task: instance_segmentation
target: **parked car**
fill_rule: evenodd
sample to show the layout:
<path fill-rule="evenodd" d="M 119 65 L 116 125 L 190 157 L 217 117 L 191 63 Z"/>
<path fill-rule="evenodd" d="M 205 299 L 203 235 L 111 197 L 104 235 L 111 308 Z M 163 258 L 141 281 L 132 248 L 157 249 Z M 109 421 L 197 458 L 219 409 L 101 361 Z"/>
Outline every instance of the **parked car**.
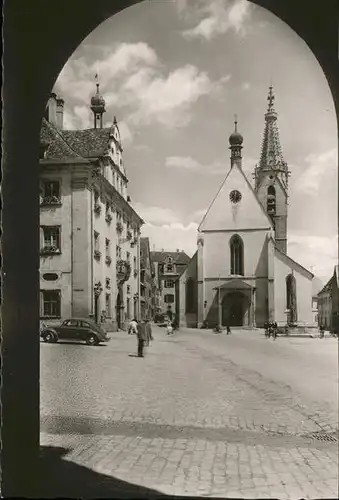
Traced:
<path fill-rule="evenodd" d="M 64 339 L 82 341 L 89 345 L 97 345 L 102 342 L 106 342 L 110 340 L 105 331 L 93 321 L 85 318 L 71 318 L 63 321 L 59 326 L 47 327 L 43 328 L 40 335 L 44 342 L 56 342 Z"/>

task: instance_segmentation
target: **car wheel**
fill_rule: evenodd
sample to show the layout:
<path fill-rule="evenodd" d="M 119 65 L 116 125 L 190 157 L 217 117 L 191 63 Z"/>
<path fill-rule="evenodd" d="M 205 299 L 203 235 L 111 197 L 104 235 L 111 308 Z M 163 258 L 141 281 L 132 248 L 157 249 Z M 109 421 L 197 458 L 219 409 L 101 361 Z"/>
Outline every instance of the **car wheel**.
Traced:
<path fill-rule="evenodd" d="M 92 334 L 88 336 L 86 340 L 86 344 L 92 346 L 96 345 L 98 344 L 98 340 L 96 336 L 93 334 Z"/>
<path fill-rule="evenodd" d="M 54 342 L 55 341 L 54 336 L 51 332 L 47 332 L 44 336 L 43 338 L 45 342 L 50 343 Z"/>

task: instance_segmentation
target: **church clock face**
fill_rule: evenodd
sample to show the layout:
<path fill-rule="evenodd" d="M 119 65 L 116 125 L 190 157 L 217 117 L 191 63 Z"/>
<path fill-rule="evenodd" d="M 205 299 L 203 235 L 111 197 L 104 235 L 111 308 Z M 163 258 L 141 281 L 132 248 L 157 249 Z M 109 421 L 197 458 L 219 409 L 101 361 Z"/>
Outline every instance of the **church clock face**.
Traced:
<path fill-rule="evenodd" d="M 242 197 L 241 193 L 237 190 L 232 190 L 234 191 L 231 191 L 229 196 L 232 203 L 236 204 L 240 202 Z"/>

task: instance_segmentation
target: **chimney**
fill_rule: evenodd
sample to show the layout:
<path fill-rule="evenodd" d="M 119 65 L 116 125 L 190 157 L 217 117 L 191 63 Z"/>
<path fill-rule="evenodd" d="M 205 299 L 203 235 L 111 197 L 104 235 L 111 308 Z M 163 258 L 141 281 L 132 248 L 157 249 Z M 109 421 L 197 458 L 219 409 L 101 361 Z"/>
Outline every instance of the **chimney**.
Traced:
<path fill-rule="evenodd" d="M 64 104 L 64 100 L 61 98 L 57 98 L 56 101 L 56 124 L 58 128 L 62 130 L 63 128 L 63 124 Z"/>
<path fill-rule="evenodd" d="M 46 119 L 51 123 L 55 125 L 57 125 L 57 98 L 55 93 L 51 93 L 47 104 L 46 115 Z"/>
<path fill-rule="evenodd" d="M 176 252 L 179 253 L 181 251 L 178 249 L 176 249 Z"/>
<path fill-rule="evenodd" d="M 164 251 L 163 247 L 161 251 L 164 252 Z"/>

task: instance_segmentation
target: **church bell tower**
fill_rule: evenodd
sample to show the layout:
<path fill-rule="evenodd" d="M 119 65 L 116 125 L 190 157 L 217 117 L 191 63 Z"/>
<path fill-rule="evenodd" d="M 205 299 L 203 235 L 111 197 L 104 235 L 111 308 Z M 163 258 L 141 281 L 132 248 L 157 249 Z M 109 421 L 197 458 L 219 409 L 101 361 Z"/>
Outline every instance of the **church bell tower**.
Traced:
<path fill-rule="evenodd" d="M 268 108 L 265 117 L 265 126 L 260 159 L 259 163 L 256 165 L 254 173 L 255 185 L 255 190 L 260 201 L 272 221 L 275 232 L 276 247 L 285 254 L 287 251 L 287 227 L 288 205 L 288 184 L 289 172 L 287 163 L 284 161 L 280 142 L 279 131 L 277 123 L 278 116 L 274 108 L 274 102 L 275 98 L 272 85 L 269 87 L 268 102 Z"/>

